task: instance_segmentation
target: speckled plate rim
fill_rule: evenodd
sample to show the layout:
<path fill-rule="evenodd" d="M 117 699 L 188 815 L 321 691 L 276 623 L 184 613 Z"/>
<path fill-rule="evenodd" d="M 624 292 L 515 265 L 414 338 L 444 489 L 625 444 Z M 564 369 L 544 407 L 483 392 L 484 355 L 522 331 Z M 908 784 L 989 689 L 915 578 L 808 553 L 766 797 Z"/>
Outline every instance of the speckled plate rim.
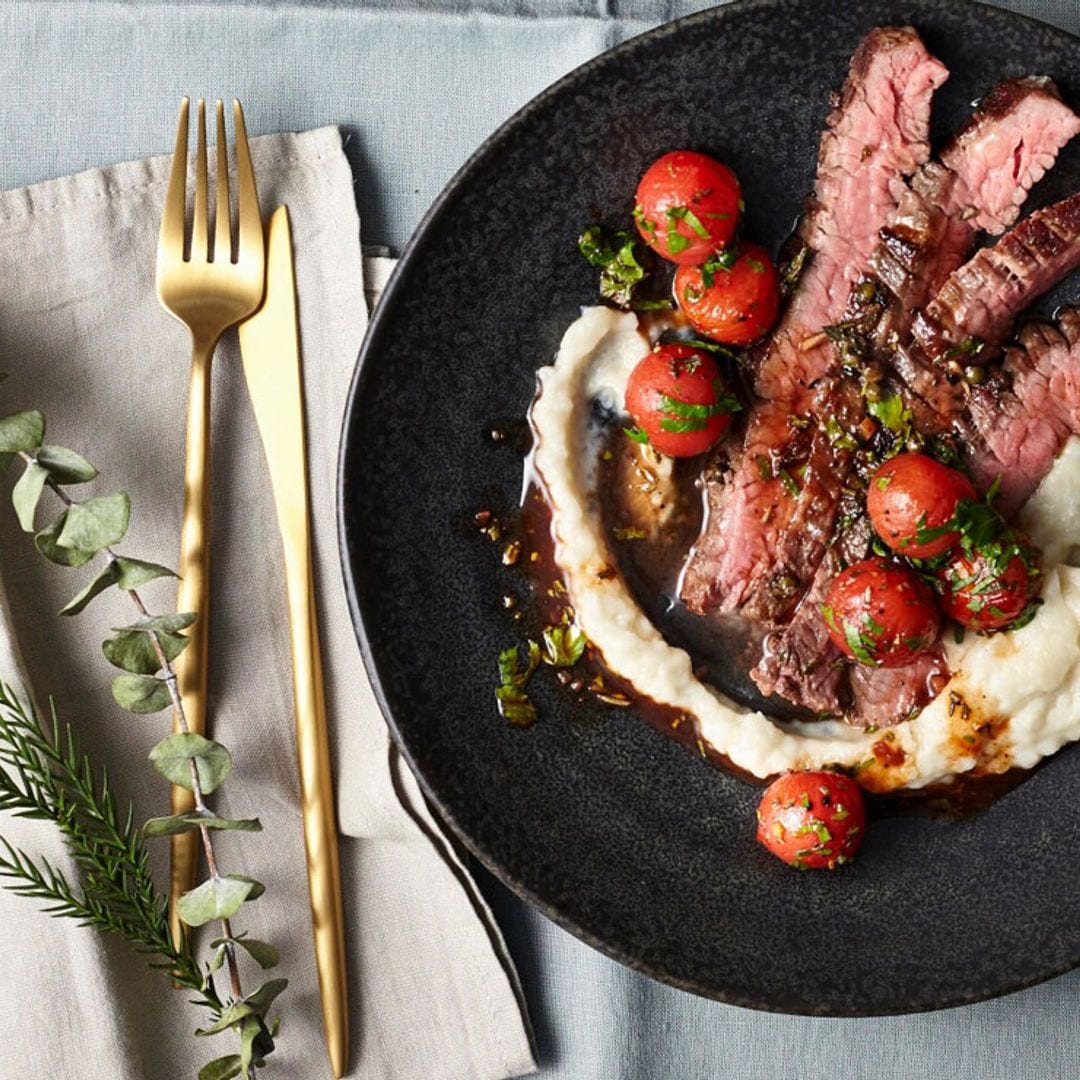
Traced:
<path fill-rule="evenodd" d="M 437 814 L 469 852 L 506 887 L 555 923 L 604 955 L 659 982 L 725 1004 L 771 1013 L 828 1018 L 864 1018 L 934 1012 L 996 999 L 1048 981 L 1080 967 L 1080 953 L 1036 976 L 1008 981 L 992 989 L 958 995 L 916 1007 L 899 1005 L 894 1009 L 796 1009 L 750 995 L 735 993 L 674 974 L 659 964 L 643 962 L 633 954 L 596 936 L 587 928 L 565 914 L 548 898 L 517 880 L 498 859 L 472 838 L 466 826 L 443 804 L 409 750 L 385 693 L 375 661 L 350 558 L 344 499 L 347 486 L 350 439 L 354 409 L 364 391 L 370 355 L 378 351 L 381 338 L 392 324 L 394 300 L 406 288 L 411 264 L 421 257 L 425 235 L 438 223 L 461 189 L 466 186 L 477 163 L 492 155 L 552 99 L 557 98 L 603 66 L 667 36 L 710 22 L 720 27 L 745 11 L 779 11 L 785 0 L 732 0 L 732 2 L 684 16 L 635 36 L 576 67 L 528 101 L 486 138 L 448 181 L 408 241 L 382 293 L 362 343 L 346 400 L 339 441 L 336 485 L 338 546 L 349 611 L 371 689 L 396 745 Z M 982 9 L 1022 25 L 1044 28 L 1049 24 L 1033 17 L 975 0 L 950 0 L 971 9 Z M 1054 32 L 1080 45 L 1080 36 L 1053 26 Z"/>

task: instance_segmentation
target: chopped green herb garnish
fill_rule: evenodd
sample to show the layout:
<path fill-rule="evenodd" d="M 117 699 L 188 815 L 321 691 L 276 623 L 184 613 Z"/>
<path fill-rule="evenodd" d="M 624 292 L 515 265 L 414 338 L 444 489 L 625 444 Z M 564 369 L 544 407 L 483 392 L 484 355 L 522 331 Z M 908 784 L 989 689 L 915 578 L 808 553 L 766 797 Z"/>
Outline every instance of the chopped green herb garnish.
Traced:
<path fill-rule="evenodd" d="M 633 217 L 641 229 L 648 234 L 651 239 L 655 238 L 656 229 L 654 224 L 651 220 L 647 218 L 641 205 L 635 205 L 633 212 Z"/>
<path fill-rule="evenodd" d="M 947 361 L 976 357 L 986 348 L 986 342 L 974 336 L 968 336 L 958 344 L 949 348 L 944 354 L 943 359 Z"/>
<path fill-rule="evenodd" d="M 1005 629 L 1011 631 L 1015 631 L 1021 629 L 1029 624 L 1034 618 L 1044 601 L 1040 596 L 1030 601 L 1021 614 L 1010 624 Z"/>
<path fill-rule="evenodd" d="M 796 498 L 800 493 L 800 489 L 795 480 L 786 469 L 782 468 L 777 472 L 777 477 L 781 482 L 786 493 L 791 497 Z"/>
<path fill-rule="evenodd" d="M 587 643 L 587 638 L 574 624 L 545 627 L 542 634 L 543 652 L 541 657 L 544 663 L 554 667 L 570 667 L 582 657 Z"/>
<path fill-rule="evenodd" d="M 789 261 L 780 268 L 780 290 L 783 296 L 789 296 L 795 289 L 805 269 L 810 253 L 810 248 L 803 244 Z"/>
<path fill-rule="evenodd" d="M 821 329 L 837 347 L 837 352 L 842 368 L 856 368 L 866 356 L 869 350 L 869 345 L 865 336 L 859 331 L 856 320 L 826 326 Z"/>
<path fill-rule="evenodd" d="M 880 664 L 873 654 L 877 644 L 870 638 L 857 625 L 847 620 L 843 620 L 843 631 L 845 640 L 853 657 L 859 662 L 868 666 L 876 667 Z"/>
<path fill-rule="evenodd" d="M 876 400 L 867 402 L 867 410 L 873 416 L 886 428 L 902 438 L 906 436 L 910 430 L 912 421 L 912 414 L 904 405 L 902 397 L 898 394 L 893 394 Z"/>
<path fill-rule="evenodd" d="M 713 253 L 701 267 L 702 282 L 706 288 L 711 288 L 714 283 L 716 271 L 730 271 L 738 259 L 738 247 L 730 246 L 722 251 Z"/>
<path fill-rule="evenodd" d="M 496 696 L 500 713 L 505 719 L 518 726 L 527 726 L 536 720 L 536 710 L 525 690 L 525 686 L 540 662 L 540 646 L 534 641 L 528 641 L 529 659 L 524 671 L 520 669 L 520 658 L 518 646 L 513 646 L 499 653 L 498 662 L 500 684 L 496 689 Z"/>
<path fill-rule="evenodd" d="M 855 450 L 858 444 L 854 437 L 843 429 L 835 417 L 831 416 L 826 420 L 825 430 L 831 445 L 843 450 Z"/>
<path fill-rule="evenodd" d="M 641 428 L 637 426 L 633 427 L 623 427 L 624 434 L 634 442 L 647 445 L 649 442 L 648 434 Z"/>
<path fill-rule="evenodd" d="M 615 539 L 621 541 L 647 539 L 648 533 L 644 530 L 639 528 L 625 527 L 615 527 L 613 533 Z"/>
<path fill-rule="evenodd" d="M 660 427 L 662 431 L 679 434 L 701 431 L 707 427 L 707 419 L 691 417 L 683 418 L 662 417 L 660 421 Z"/>
<path fill-rule="evenodd" d="M 637 253 L 637 241 L 630 233 L 623 231 L 617 232 L 609 240 L 601 226 L 590 226 L 579 236 L 579 250 L 589 263 L 600 268 L 600 293 L 603 298 L 624 309 L 631 307 L 634 290 L 648 276 L 648 272 L 639 260 Z M 668 301 L 656 301 L 657 305 L 670 306 Z"/>
<path fill-rule="evenodd" d="M 710 233 L 697 216 L 688 206 L 674 206 L 665 211 L 670 224 L 682 219 L 700 239 L 710 239 Z M 670 231 L 673 225 L 669 224 L 669 249 L 670 247 Z"/>

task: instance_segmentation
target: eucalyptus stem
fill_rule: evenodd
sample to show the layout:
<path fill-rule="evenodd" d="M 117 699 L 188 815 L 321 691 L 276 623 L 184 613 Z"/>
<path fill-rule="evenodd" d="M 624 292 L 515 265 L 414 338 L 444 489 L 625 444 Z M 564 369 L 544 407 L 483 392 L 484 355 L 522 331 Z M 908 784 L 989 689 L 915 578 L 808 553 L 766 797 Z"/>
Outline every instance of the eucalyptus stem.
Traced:
<path fill-rule="evenodd" d="M 91 924 L 101 926 L 101 919 L 95 917 L 92 907 L 75 896 L 61 874 L 46 864 L 44 874 L 20 853 L 8 848 L 8 861 L 0 854 L 0 875 L 22 873 L 34 881 L 22 888 L 29 894 L 54 897 L 67 896 L 60 906 Z M 191 730 L 173 666 L 163 647 L 157 629 L 150 629 L 147 633 L 172 704 L 180 731 L 190 735 Z M 156 952 L 171 956 L 175 961 L 174 977 L 183 985 L 201 989 L 205 981 L 186 949 L 178 949 L 169 939 L 168 946 L 156 937 L 143 943 Z M 243 993 L 230 918 L 221 919 L 223 951 L 229 974 L 232 997 L 225 1005 L 242 1002 Z M 204 825 L 198 827 L 210 877 L 215 882 L 222 881 L 210 829 Z M 189 757 L 190 782 L 197 811 L 203 814 L 209 813 L 196 759 Z M 49 474 L 44 483 L 69 511 L 80 502 L 71 498 L 53 476 Z M 123 588 L 141 617 L 150 619 L 150 614 L 136 588 Z M 97 553 L 105 556 L 107 565 L 118 565 L 119 557 L 111 545 L 104 545 Z M 24 449 L 16 453 L 28 466 L 36 464 L 36 457 Z M 224 1010 L 222 1003 L 214 997 L 205 1001 L 219 1013 Z M 254 1078 L 256 1069 L 254 1063 L 244 1070 L 246 1077 Z"/>
<path fill-rule="evenodd" d="M 175 672 L 161 645 L 157 633 L 152 631 L 148 636 L 159 661 L 181 732 L 191 732 Z M 223 919 L 221 923 L 223 936 L 226 940 L 225 953 L 233 999 L 240 1000 L 243 994 L 235 948 L 232 943 L 232 931 L 230 919 Z M 213 879 L 220 880 L 210 829 L 203 826 L 199 830 L 209 872 Z M 205 812 L 207 808 L 196 761 L 189 758 L 189 764 L 194 801 L 198 810 Z M 45 483 L 68 509 L 76 503 L 53 478 L 49 477 Z M 124 590 L 142 617 L 148 618 L 150 613 L 136 589 Z M 115 562 L 118 556 L 109 545 L 101 550 L 110 562 Z M 36 460 L 24 450 L 19 456 L 28 463 Z M 249 1074 L 254 1077 L 254 1067 Z"/>

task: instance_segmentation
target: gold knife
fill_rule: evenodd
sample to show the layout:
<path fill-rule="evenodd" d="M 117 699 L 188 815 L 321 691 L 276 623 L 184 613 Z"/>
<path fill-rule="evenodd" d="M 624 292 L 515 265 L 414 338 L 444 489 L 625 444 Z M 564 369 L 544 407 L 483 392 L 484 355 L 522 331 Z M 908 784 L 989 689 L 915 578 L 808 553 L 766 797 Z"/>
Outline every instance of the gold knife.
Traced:
<path fill-rule="evenodd" d="M 343 916 L 337 834 L 313 580 L 300 357 L 290 223 L 286 206 L 273 213 L 268 230 L 266 291 L 262 307 L 238 328 L 243 366 L 266 456 L 284 549 L 293 667 L 297 750 L 312 920 L 325 1032 L 333 1075 L 340 1078 L 346 1070 L 348 1054 L 348 1015 Z"/>

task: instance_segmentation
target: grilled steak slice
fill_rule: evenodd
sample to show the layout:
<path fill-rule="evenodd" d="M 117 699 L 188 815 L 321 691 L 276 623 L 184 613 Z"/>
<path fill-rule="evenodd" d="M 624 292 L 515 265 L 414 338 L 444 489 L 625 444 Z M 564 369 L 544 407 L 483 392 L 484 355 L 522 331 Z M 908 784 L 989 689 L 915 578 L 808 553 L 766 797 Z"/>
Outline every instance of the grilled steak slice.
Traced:
<path fill-rule="evenodd" d="M 865 273 L 851 289 L 846 318 L 856 318 L 867 308 L 877 325 L 859 327 L 886 354 L 908 338 L 913 311 L 962 261 L 974 240 L 976 221 L 1001 229 L 1016 217 L 1016 207 L 1065 143 L 1080 127 L 1080 121 L 1058 97 L 1053 83 L 1044 79 L 1018 79 L 1000 83 L 942 152 L 943 163 L 929 162 L 916 173 L 880 236 L 869 262 L 876 274 Z M 771 536 L 759 536 L 727 557 L 719 580 L 736 582 L 729 604 L 772 624 L 782 621 L 820 561 L 836 518 L 835 500 L 848 470 L 848 456 L 820 445 L 814 457 L 810 483 L 797 499 L 783 500 L 746 465 L 729 473 L 728 480 L 739 492 L 739 508 L 755 511 L 755 520 L 772 526 Z M 914 351 L 900 358 L 908 376 L 905 398 L 922 431 L 948 431 L 951 424 L 938 415 L 942 409 L 950 416 L 963 402 L 962 389 Z M 768 445 L 768 437 L 791 437 L 778 421 L 751 425 L 752 461 L 785 456 L 783 447 Z M 853 431 L 863 416 L 858 397 L 847 405 L 843 430 Z M 812 415 L 839 418 L 839 411 L 827 400 L 823 408 L 811 402 Z M 790 650 L 779 641 L 774 656 L 804 651 L 805 636 L 796 624 L 801 648 Z M 711 490 L 713 513 L 723 513 L 723 501 Z M 792 531 L 807 521 L 814 524 L 795 538 Z M 729 534 L 740 535 L 740 530 L 728 527 Z M 726 551 L 734 546 L 721 539 Z"/>
<path fill-rule="evenodd" d="M 1030 189 L 1052 167 L 1060 149 L 1080 131 L 1080 119 L 1062 102 L 1055 83 L 1047 77 L 1031 76 L 999 83 L 979 104 L 977 110 L 941 153 L 940 161 L 957 176 L 957 188 L 952 197 L 954 205 L 966 209 L 962 216 L 976 228 L 997 235 L 1012 226 Z"/>
<path fill-rule="evenodd" d="M 986 382 L 972 389 L 967 405 L 970 428 L 982 444 L 968 454 L 975 481 L 985 488 L 1001 476 L 999 507 L 1010 515 L 1032 494 L 1071 435 L 1080 434 L 1080 312 L 1074 307 L 1061 311 L 1057 328 L 1044 323 L 1032 323 L 1022 328 L 1017 345 L 1006 350 L 1003 363 Z"/>
<path fill-rule="evenodd" d="M 810 349 L 799 346 L 842 316 L 850 286 L 866 268 L 870 254 L 904 187 L 901 180 L 929 158 L 928 134 L 931 96 L 949 73 L 925 48 L 914 29 L 909 28 L 876 28 L 863 39 L 852 58 L 849 73 L 821 140 L 815 188 L 798 233 L 813 255 L 797 289 L 757 368 L 756 390 L 763 398 L 792 401 L 798 409 L 809 393 L 811 384 L 831 366 L 833 350 L 823 342 Z"/>
<path fill-rule="evenodd" d="M 913 324 L 913 336 L 927 358 L 938 361 L 985 362 L 993 356 L 1009 332 L 1018 313 L 1068 273 L 1080 266 L 1080 194 L 1034 212 L 992 246 L 981 250 L 963 266 L 953 272 L 931 302 L 917 315 Z"/>
<path fill-rule="evenodd" d="M 908 342 L 912 310 L 923 307 L 965 258 L 979 229 L 998 234 L 1013 223 L 1029 190 L 1046 172 L 1063 146 L 1080 130 L 1080 119 L 1061 101 L 1054 83 L 1047 78 L 1029 77 L 999 83 L 942 151 L 939 161 L 930 161 L 916 173 L 889 220 L 870 259 L 872 274 L 863 277 L 852 291 L 845 319 L 858 320 L 869 312 L 871 325 L 860 327 L 868 340 L 883 352 Z"/>
<path fill-rule="evenodd" d="M 795 438 L 788 417 L 807 419 L 816 382 L 834 363 L 834 351 L 820 330 L 841 317 L 850 284 L 867 267 L 867 259 L 903 185 L 902 178 L 927 160 L 930 96 L 948 75 L 943 66 L 929 55 L 913 29 L 875 29 L 860 44 L 822 140 L 815 189 L 799 232 L 813 255 L 775 334 L 764 350 L 757 369 L 756 389 L 764 399 L 748 415 L 742 449 L 720 452 L 706 481 L 707 515 L 701 538 L 690 555 L 679 589 L 682 599 L 693 612 L 740 610 L 770 623 L 785 619 L 810 582 L 833 523 L 838 475 L 829 443 L 815 426 L 808 438 Z M 800 559 L 798 537 L 809 526 L 812 554 Z M 810 348 L 801 347 L 812 334 L 822 339 Z M 801 478 L 792 471 L 807 466 Z"/>
<path fill-rule="evenodd" d="M 864 728 L 893 726 L 912 717 L 941 691 L 948 679 L 948 671 L 942 648 L 938 647 L 915 658 L 912 663 L 898 668 L 875 668 L 855 665 L 850 668 L 851 707 L 845 718 L 852 725 Z"/>
<path fill-rule="evenodd" d="M 829 636 L 825 621 L 820 612 L 831 580 L 842 567 L 866 557 L 871 539 L 871 530 L 867 519 L 861 516 L 849 527 L 840 529 L 817 569 L 810 587 L 788 625 L 766 636 L 760 662 L 751 672 L 751 677 L 764 695 L 777 694 L 819 715 L 840 715 L 849 711 L 850 699 L 848 664 Z"/>

